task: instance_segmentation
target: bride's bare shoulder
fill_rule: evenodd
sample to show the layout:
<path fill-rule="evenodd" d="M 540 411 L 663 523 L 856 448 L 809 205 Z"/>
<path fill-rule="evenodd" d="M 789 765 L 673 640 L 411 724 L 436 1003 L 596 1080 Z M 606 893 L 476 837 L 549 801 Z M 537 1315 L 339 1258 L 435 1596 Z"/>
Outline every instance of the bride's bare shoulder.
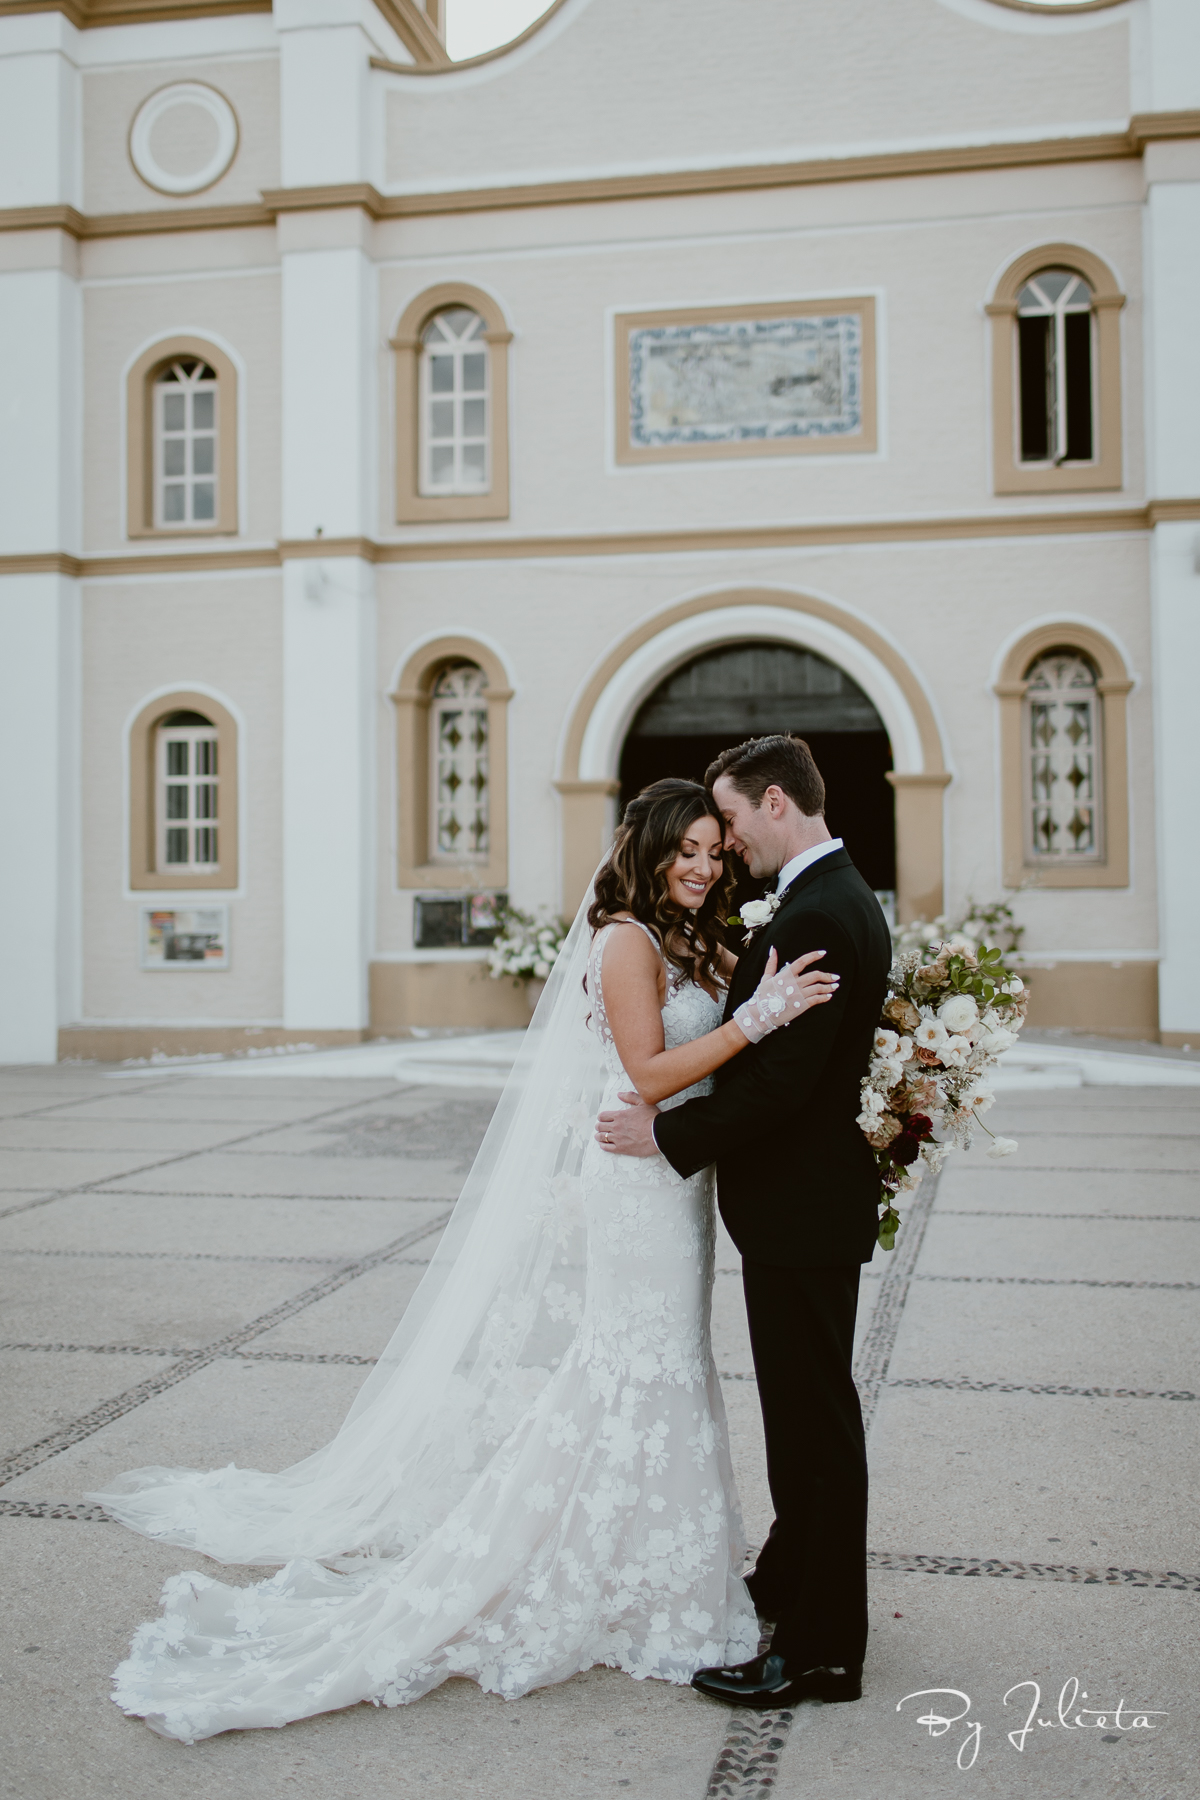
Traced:
<path fill-rule="evenodd" d="M 626 979 L 639 983 L 649 977 L 658 985 L 662 976 L 662 959 L 651 936 L 630 913 L 614 914 L 605 927 L 600 928 L 606 935 L 603 953 L 606 990 L 615 982 L 619 983 Z M 635 929 L 611 930 L 610 926 L 633 926 Z"/>

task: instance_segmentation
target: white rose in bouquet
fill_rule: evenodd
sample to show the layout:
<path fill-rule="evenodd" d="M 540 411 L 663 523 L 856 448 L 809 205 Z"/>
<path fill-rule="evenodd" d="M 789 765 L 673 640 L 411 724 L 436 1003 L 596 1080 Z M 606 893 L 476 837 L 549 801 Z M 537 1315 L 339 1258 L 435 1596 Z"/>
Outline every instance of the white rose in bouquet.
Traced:
<path fill-rule="evenodd" d="M 938 1016 L 948 1032 L 952 1034 L 960 1034 L 977 1022 L 979 1015 L 977 1001 L 969 994 L 955 994 L 945 1001 L 940 1008 Z"/>
<path fill-rule="evenodd" d="M 874 1050 L 876 1055 L 886 1058 L 894 1058 L 899 1048 L 900 1040 L 898 1034 L 888 1029 L 881 1028 L 876 1032 L 874 1040 Z"/>
<path fill-rule="evenodd" d="M 922 1020 L 921 1024 L 913 1034 L 913 1042 L 917 1048 L 939 1052 L 948 1040 L 949 1034 L 944 1024 L 936 1018 L 930 1017 Z"/>

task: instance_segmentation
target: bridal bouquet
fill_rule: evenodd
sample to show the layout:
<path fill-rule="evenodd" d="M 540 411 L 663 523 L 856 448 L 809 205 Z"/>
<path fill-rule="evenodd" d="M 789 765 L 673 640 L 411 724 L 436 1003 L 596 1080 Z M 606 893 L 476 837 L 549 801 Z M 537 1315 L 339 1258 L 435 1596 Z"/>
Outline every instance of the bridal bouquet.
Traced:
<path fill-rule="evenodd" d="M 958 936 L 922 949 L 902 949 L 893 964 L 869 1070 L 862 1082 L 862 1109 L 857 1121 L 874 1151 L 881 1183 L 878 1237 L 882 1249 L 893 1250 L 900 1219 L 894 1202 L 917 1186 L 927 1167 L 937 1170 L 953 1148 L 969 1148 L 976 1125 L 995 1099 L 985 1080 L 1001 1054 L 1013 1044 L 1024 1020 L 1029 998 L 1023 982 L 1004 965 L 1002 950 Z M 987 1155 L 997 1159 L 1017 1151 L 1016 1141 L 995 1135 L 982 1126 L 993 1139 Z"/>

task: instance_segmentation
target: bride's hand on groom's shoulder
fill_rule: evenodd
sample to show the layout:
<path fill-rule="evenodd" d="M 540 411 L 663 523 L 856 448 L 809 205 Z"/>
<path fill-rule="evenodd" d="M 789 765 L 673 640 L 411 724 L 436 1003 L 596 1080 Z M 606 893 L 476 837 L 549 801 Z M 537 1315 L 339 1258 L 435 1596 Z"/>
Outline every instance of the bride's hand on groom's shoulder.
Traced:
<path fill-rule="evenodd" d="M 766 1036 L 800 1017 L 811 1008 L 825 1003 L 836 996 L 840 981 L 839 974 L 807 967 L 827 954 L 823 949 L 807 952 L 777 972 L 777 952 L 772 946 L 760 984 L 750 999 L 737 1007 L 732 1020 L 751 1044 L 757 1044 Z"/>
<path fill-rule="evenodd" d="M 623 1104 L 622 1110 L 602 1112 L 598 1117 L 595 1135 L 596 1140 L 604 1150 L 615 1155 L 649 1157 L 659 1154 L 653 1136 L 653 1125 L 660 1108 L 642 1102 L 636 1092 L 618 1094 Z"/>

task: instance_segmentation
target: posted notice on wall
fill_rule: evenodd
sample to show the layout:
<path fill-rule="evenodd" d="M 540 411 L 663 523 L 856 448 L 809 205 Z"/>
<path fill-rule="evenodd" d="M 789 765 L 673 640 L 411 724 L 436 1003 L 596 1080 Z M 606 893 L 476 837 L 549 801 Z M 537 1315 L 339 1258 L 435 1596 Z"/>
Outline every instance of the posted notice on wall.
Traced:
<path fill-rule="evenodd" d="M 228 906 L 223 905 L 174 909 L 143 908 L 141 914 L 141 967 L 152 970 L 211 970 L 229 968 Z"/>

